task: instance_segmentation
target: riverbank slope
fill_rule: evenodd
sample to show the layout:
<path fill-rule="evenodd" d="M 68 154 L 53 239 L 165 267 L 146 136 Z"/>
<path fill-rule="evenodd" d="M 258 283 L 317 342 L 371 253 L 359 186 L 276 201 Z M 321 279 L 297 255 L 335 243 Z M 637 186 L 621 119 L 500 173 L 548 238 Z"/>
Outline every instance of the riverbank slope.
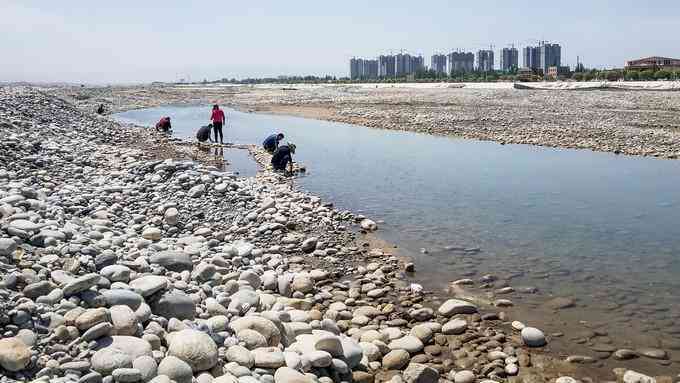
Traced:
<path fill-rule="evenodd" d="M 319 199 L 293 190 L 288 180 L 267 172 L 255 178 L 238 178 L 229 173 L 189 160 L 194 154 L 145 129 L 123 127 L 107 119 L 79 111 L 68 104 L 25 87 L 0 89 L 2 164 L 0 171 L 2 300 L 0 363 L 4 379 L 96 382 L 103 381 L 189 381 L 193 375 L 198 381 L 313 381 L 401 381 L 468 381 L 488 379 L 519 382 L 551 380 L 567 371 L 582 376 L 577 365 L 557 360 L 525 346 L 533 341 L 542 344 L 542 336 L 534 330 L 521 335 L 510 328 L 506 313 L 461 301 L 442 302 L 404 281 L 400 259 L 376 248 L 350 228 L 355 223 L 352 213 L 336 211 Z"/>
<path fill-rule="evenodd" d="M 110 111 L 173 104 L 198 104 L 219 103 L 249 111 L 285 114 L 361 125 L 375 128 L 401 130 L 493 141 L 505 144 L 527 144 L 553 147 L 572 148 L 665 158 L 677 158 L 680 154 L 680 92 L 624 90 L 603 91 L 525 90 L 501 88 L 457 88 L 337 86 L 308 87 L 281 86 L 259 87 L 173 86 L 158 87 L 154 86 L 90 88 L 63 87 L 48 89 L 51 93 L 93 110 L 101 102 Z"/>
<path fill-rule="evenodd" d="M 551 380 L 567 372 L 579 373 L 579 367 L 544 355 L 544 335 L 538 330 L 513 331 L 504 312 L 459 300 L 442 300 L 405 282 L 400 259 L 375 247 L 354 229 L 355 215 L 337 211 L 317 198 L 295 190 L 287 179 L 265 172 L 253 178 L 239 178 L 216 167 L 203 165 L 195 154 L 146 129 L 124 127 L 108 119 L 83 112 L 62 101 L 28 88 L 1 88 L 0 97 L 1 160 L 0 177 L 0 306 L 0 369 L 3 379 L 65 382 L 210 381 L 221 382 L 370 382 L 505 381 L 522 382 Z"/>

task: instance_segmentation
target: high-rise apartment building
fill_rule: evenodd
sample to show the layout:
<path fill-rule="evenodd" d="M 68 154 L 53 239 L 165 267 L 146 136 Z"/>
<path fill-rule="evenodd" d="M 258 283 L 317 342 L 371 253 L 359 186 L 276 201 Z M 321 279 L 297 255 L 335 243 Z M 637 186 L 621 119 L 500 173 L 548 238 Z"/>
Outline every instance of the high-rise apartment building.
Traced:
<path fill-rule="evenodd" d="M 548 68 L 553 67 L 561 67 L 561 46 L 558 44 L 554 44 L 543 42 L 538 46 L 539 52 L 539 68 L 542 69 L 544 74 L 548 74 Z"/>
<path fill-rule="evenodd" d="M 554 66 L 559 68 L 561 65 L 561 46 L 557 44 L 548 43 L 542 40 L 537 47 L 524 47 L 523 54 L 524 66 L 533 70 L 539 70 L 546 74 L 549 68 Z"/>
<path fill-rule="evenodd" d="M 494 70 L 494 52 L 491 50 L 479 50 L 477 53 L 477 70 L 485 72 L 489 72 Z"/>
<path fill-rule="evenodd" d="M 408 73 L 416 73 L 424 71 L 425 67 L 424 62 L 424 58 L 420 55 L 416 56 L 411 56 L 411 72 Z"/>
<path fill-rule="evenodd" d="M 518 68 L 518 50 L 513 47 L 511 48 L 503 48 L 501 52 L 500 63 L 500 69 L 507 72 Z"/>
<path fill-rule="evenodd" d="M 354 80 L 361 79 L 374 79 L 378 78 L 379 71 L 379 67 L 378 60 L 365 59 L 359 58 L 351 58 L 350 61 L 350 79 Z"/>
<path fill-rule="evenodd" d="M 378 60 L 379 62 L 379 77 L 394 77 L 396 73 L 395 70 L 395 55 L 381 55 Z"/>
<path fill-rule="evenodd" d="M 474 69 L 474 54 L 470 52 L 451 52 L 448 56 L 448 68 L 449 74 L 456 73 L 461 73 L 472 72 Z"/>
<path fill-rule="evenodd" d="M 355 80 L 353 79 L 358 79 L 360 75 L 359 68 L 359 60 L 361 59 L 357 59 L 353 57 L 353 58 L 350 59 L 350 79 Z"/>
<path fill-rule="evenodd" d="M 394 56 L 395 68 L 395 74 L 397 77 L 406 75 L 418 72 L 424 70 L 424 60 L 422 56 L 413 56 L 407 53 L 400 53 Z"/>
<path fill-rule="evenodd" d="M 431 56 L 431 62 L 430 69 L 434 71 L 435 73 L 439 74 L 443 74 L 447 73 L 446 68 L 447 59 L 446 55 L 442 54 L 435 54 Z"/>
<path fill-rule="evenodd" d="M 396 76 L 402 76 L 407 74 L 411 72 L 411 58 L 410 54 L 399 53 L 395 57 L 395 72 Z"/>
<path fill-rule="evenodd" d="M 366 59 L 368 60 L 364 60 L 363 77 L 361 78 L 366 79 L 377 79 L 379 74 L 379 64 L 378 60 L 374 59 L 370 60 Z"/>
<path fill-rule="evenodd" d="M 533 47 L 530 46 L 523 48 L 523 66 L 530 69 L 534 70 L 538 70 L 540 67 L 540 49 L 537 47 Z"/>

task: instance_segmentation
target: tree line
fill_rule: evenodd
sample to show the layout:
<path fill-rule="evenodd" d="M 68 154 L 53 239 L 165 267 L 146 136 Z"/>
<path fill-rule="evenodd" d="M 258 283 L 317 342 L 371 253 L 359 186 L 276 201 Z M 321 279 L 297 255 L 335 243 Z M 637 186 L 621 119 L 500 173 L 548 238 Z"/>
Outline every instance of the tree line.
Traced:
<path fill-rule="evenodd" d="M 305 83 L 310 84 L 333 83 L 347 84 L 352 83 L 391 83 L 414 82 L 490 82 L 539 81 L 544 80 L 543 76 L 535 74 L 528 77 L 519 75 L 517 67 L 509 71 L 481 71 L 442 73 L 438 73 L 433 70 L 424 70 L 408 75 L 393 77 L 382 77 L 370 79 L 351 79 L 347 77 L 338 77 L 329 75 L 323 76 L 287 76 L 239 79 L 232 78 L 230 79 L 224 78 L 214 81 L 203 80 L 201 84 L 218 84 L 222 83 L 248 85 L 273 83 L 278 84 L 294 84 Z M 680 80 L 680 69 L 672 71 L 664 69 L 630 70 L 620 69 L 602 70 L 585 68 L 581 66 L 567 78 L 561 77 L 561 80 L 570 79 L 576 81 L 587 81 L 600 80 L 617 81 L 621 80 L 631 81 Z M 546 82 L 554 79 L 545 78 Z"/>
<path fill-rule="evenodd" d="M 594 69 L 581 72 L 577 72 L 572 75 L 572 79 L 579 81 L 601 80 L 616 81 L 622 80 L 627 81 L 642 81 L 665 80 L 676 80 L 680 79 L 680 70 L 673 71 L 664 69 L 630 70 L 617 69 L 607 70 L 597 70 Z"/>

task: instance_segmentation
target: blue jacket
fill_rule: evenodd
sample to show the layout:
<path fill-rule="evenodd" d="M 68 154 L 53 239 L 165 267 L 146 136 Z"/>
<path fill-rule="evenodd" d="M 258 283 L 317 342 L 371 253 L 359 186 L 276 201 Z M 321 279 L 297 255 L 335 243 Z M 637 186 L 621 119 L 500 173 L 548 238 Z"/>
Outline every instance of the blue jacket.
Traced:
<path fill-rule="evenodd" d="M 275 150 L 278 146 L 278 136 L 277 134 L 273 134 L 269 136 L 263 141 L 263 145 L 264 149 L 269 150 Z"/>

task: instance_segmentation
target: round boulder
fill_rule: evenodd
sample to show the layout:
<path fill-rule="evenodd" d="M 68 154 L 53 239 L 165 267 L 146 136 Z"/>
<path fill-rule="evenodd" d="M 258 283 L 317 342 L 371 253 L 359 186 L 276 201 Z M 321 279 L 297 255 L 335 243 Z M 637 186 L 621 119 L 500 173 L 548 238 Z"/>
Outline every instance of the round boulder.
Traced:
<path fill-rule="evenodd" d="M 393 350 L 386 354 L 382 359 L 382 364 L 385 369 L 390 370 L 399 370 L 405 367 L 409 363 L 410 359 L 410 355 L 407 351 L 400 349 L 396 350 Z"/>
<path fill-rule="evenodd" d="M 282 367 L 277 369 L 274 375 L 274 379 L 275 383 L 314 383 L 314 379 L 306 375 L 291 368 L 287 367 Z"/>
<path fill-rule="evenodd" d="M 192 368 L 189 364 L 178 358 L 173 356 L 167 356 L 159 363 L 157 371 L 158 375 L 165 375 L 173 381 L 179 383 L 191 383 L 193 376 Z"/>
<path fill-rule="evenodd" d="M 526 346 L 533 347 L 540 347 L 545 346 L 547 342 L 544 333 L 540 330 L 536 328 L 530 327 L 526 327 L 521 330 L 521 338 L 523 342 Z"/>
<path fill-rule="evenodd" d="M 200 331 L 189 329 L 168 334 L 168 355 L 174 356 L 182 360 L 191 366 L 192 371 L 196 372 L 210 369 L 217 364 L 218 353 L 217 346 L 211 337 L 205 333 Z"/>
<path fill-rule="evenodd" d="M 292 287 L 294 291 L 298 291 L 302 293 L 310 293 L 314 291 L 314 282 L 308 275 L 302 274 L 297 274 L 293 280 Z"/>
<path fill-rule="evenodd" d="M 27 367 L 29 365 L 31 357 L 31 352 L 29 348 L 21 339 L 14 337 L 10 338 L 0 339 L 0 366 L 6 370 L 15 372 L 20 371 Z"/>
<path fill-rule="evenodd" d="M 463 300 L 455 299 L 449 299 L 440 306 L 438 310 L 439 314 L 446 317 L 450 317 L 457 314 L 473 314 L 477 312 L 477 307 L 471 303 Z"/>
<path fill-rule="evenodd" d="M 281 340 L 281 333 L 274 323 L 270 320 L 263 317 L 255 316 L 247 316 L 234 320 L 230 325 L 231 329 L 238 334 L 241 330 L 250 329 L 259 333 L 265 337 L 269 346 L 277 346 Z"/>
<path fill-rule="evenodd" d="M 91 365 L 93 370 L 103 375 L 110 375 L 116 368 L 128 368 L 132 367 L 132 362 L 139 357 L 144 356 L 153 356 L 151 345 L 145 340 L 131 336 L 114 336 L 110 337 L 105 337 L 98 339 L 96 348 L 98 349 L 91 358 Z"/>
<path fill-rule="evenodd" d="M 439 380 L 439 375 L 438 371 L 424 364 L 415 363 L 411 363 L 406 369 L 403 374 L 404 381 L 407 383 L 437 383 Z"/>

